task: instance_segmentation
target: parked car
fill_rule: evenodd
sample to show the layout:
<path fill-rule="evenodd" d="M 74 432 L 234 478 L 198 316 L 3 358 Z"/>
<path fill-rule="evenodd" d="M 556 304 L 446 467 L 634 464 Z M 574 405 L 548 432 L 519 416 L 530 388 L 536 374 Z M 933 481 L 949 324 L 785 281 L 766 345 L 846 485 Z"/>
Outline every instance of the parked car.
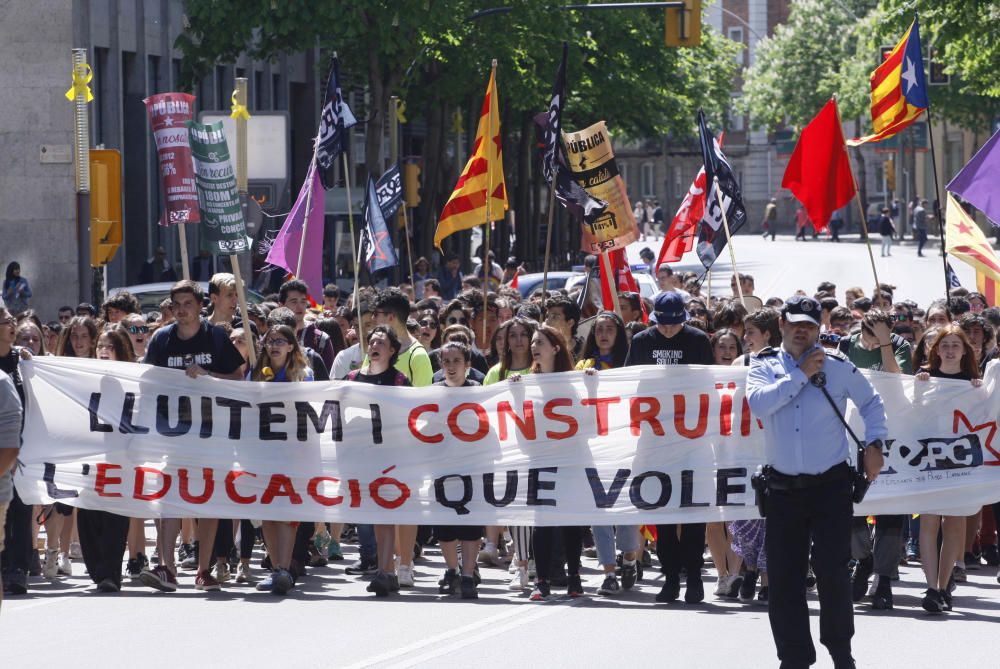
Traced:
<path fill-rule="evenodd" d="M 173 282 L 157 282 L 159 283 L 138 284 L 130 286 L 112 288 L 109 292 L 109 297 L 124 291 L 128 291 L 138 299 L 142 312 L 157 311 L 161 302 L 169 297 Z M 264 301 L 264 296 L 251 289 L 247 289 L 246 296 L 247 302 L 258 304 Z M 207 298 L 209 289 L 207 281 L 199 282 Z"/>
<path fill-rule="evenodd" d="M 543 273 L 532 273 L 523 275 L 518 278 L 518 289 L 523 298 L 527 298 L 535 292 L 541 290 L 543 279 Z M 547 290 L 558 290 L 567 287 L 567 282 L 573 279 L 582 279 L 583 273 L 562 271 L 551 271 L 548 273 Z"/>
<path fill-rule="evenodd" d="M 659 288 L 654 277 L 645 272 L 633 271 L 633 276 L 638 284 L 640 293 L 642 297 L 651 299 L 659 292 Z M 585 276 L 581 274 L 567 281 L 564 287 L 569 290 L 584 281 Z"/>

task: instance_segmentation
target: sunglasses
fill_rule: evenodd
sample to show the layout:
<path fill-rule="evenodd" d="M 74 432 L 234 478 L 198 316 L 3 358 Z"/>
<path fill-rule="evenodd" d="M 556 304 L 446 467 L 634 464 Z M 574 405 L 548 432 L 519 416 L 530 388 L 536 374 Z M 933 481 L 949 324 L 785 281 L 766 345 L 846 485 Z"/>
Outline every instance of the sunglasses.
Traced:
<path fill-rule="evenodd" d="M 821 333 L 819 336 L 819 342 L 825 344 L 827 343 L 835 345 L 841 341 L 842 337 L 841 335 L 833 333 Z"/>
<path fill-rule="evenodd" d="M 433 328 L 437 328 L 437 322 L 431 319 L 423 319 L 418 322 L 419 327 Z"/>
<path fill-rule="evenodd" d="M 135 335 L 140 333 L 144 334 L 148 333 L 151 329 L 147 326 L 143 325 L 141 326 L 131 325 L 126 327 L 129 333 Z"/>
<path fill-rule="evenodd" d="M 9 317 L 5 319 L 0 319 L 0 326 L 11 325 L 16 323 L 15 319 L 11 317 Z"/>
<path fill-rule="evenodd" d="M 455 317 L 451 316 L 453 317 L 448 317 L 446 322 L 450 325 L 455 324 L 467 325 L 467 319 L 463 317 Z"/>
<path fill-rule="evenodd" d="M 266 341 L 266 346 L 271 347 L 278 347 L 285 346 L 289 345 L 289 341 L 283 338 L 274 338 Z"/>

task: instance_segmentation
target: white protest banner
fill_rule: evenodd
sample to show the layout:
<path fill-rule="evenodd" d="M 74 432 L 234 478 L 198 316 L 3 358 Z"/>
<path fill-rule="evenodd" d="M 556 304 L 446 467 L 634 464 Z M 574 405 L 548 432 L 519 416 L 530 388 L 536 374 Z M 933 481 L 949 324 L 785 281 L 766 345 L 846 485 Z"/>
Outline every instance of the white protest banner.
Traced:
<path fill-rule="evenodd" d="M 60 502 L 140 517 L 206 517 L 428 524 L 647 524 L 756 518 L 749 478 L 763 459 L 763 432 L 744 400 L 745 367 L 638 367 L 586 375 L 580 372 L 526 376 L 520 381 L 479 388 L 389 388 L 349 382 L 257 383 L 188 378 L 181 372 L 136 364 L 65 358 L 40 358 L 21 364 L 28 397 L 18 489 L 26 503 Z M 976 507 L 1000 499 L 1000 463 L 996 435 L 998 364 L 992 365 L 982 388 L 951 380 L 916 381 L 909 377 L 867 372 L 886 404 L 891 437 L 886 441 L 886 467 L 856 513 L 915 513 Z"/>

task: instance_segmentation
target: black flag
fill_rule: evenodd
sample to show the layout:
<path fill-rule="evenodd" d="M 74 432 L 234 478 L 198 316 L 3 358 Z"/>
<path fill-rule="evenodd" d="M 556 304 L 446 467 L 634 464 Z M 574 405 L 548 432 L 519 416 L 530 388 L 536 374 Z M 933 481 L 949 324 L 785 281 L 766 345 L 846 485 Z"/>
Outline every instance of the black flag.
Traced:
<path fill-rule="evenodd" d="M 722 151 L 716 139 L 706 126 L 704 113 L 699 109 L 698 118 L 700 141 L 706 177 L 705 200 L 704 214 L 699 226 L 699 234 L 696 251 L 707 272 L 726 246 L 727 238 L 723 225 L 724 223 L 716 188 L 722 195 L 721 199 L 726 211 L 730 234 L 734 236 L 746 222 L 747 216 L 739 185 L 728 160 Z"/>
<path fill-rule="evenodd" d="M 378 201 L 383 217 L 389 221 L 397 212 L 403 200 L 403 192 L 400 169 L 398 163 L 391 166 L 378 180 L 375 187 Z"/>
<path fill-rule="evenodd" d="M 316 158 L 323 187 L 328 190 L 334 187 L 333 167 L 336 161 L 347 148 L 347 129 L 356 124 L 357 122 L 351 110 L 343 99 L 339 82 L 339 63 L 337 58 L 333 56 L 327 84 L 319 131 L 316 140 Z"/>
<path fill-rule="evenodd" d="M 365 227 L 362 232 L 360 243 L 360 255 L 365 258 L 369 272 L 373 273 L 397 265 L 398 260 L 384 216 L 384 211 L 374 179 L 369 176 L 364 207 L 364 213 Z"/>
<path fill-rule="evenodd" d="M 541 153 L 542 171 L 547 183 L 551 184 L 555 178 L 555 196 L 566 209 L 574 221 L 592 223 L 607 209 L 607 203 L 593 197 L 571 177 L 561 138 L 561 116 L 566 84 L 566 70 L 568 46 L 564 41 L 561 61 L 556 77 L 548 110 L 535 116 L 536 135 Z"/>

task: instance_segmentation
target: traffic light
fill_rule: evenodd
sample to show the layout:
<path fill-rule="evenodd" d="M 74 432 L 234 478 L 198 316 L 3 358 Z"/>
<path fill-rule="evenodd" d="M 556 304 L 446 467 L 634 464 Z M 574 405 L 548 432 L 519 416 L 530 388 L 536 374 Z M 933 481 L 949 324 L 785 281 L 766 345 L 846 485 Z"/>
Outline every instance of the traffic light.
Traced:
<path fill-rule="evenodd" d="M 91 207 L 90 218 L 90 256 L 91 266 L 96 268 L 104 265 L 112 259 L 122 242 L 121 156 L 118 150 L 90 150 L 91 191 L 90 196 Z"/>
<path fill-rule="evenodd" d="M 701 42 L 701 0 L 683 0 L 684 8 L 665 8 L 665 42 L 668 47 L 692 47 L 699 46 Z"/>
<path fill-rule="evenodd" d="M 887 191 L 896 191 L 896 176 L 894 163 L 893 159 L 885 160 L 883 166 Z"/>
<path fill-rule="evenodd" d="M 420 188 L 420 180 L 421 168 L 416 162 L 410 161 L 404 162 L 403 182 L 405 207 L 414 208 L 418 206 L 421 200 L 419 192 Z"/>

